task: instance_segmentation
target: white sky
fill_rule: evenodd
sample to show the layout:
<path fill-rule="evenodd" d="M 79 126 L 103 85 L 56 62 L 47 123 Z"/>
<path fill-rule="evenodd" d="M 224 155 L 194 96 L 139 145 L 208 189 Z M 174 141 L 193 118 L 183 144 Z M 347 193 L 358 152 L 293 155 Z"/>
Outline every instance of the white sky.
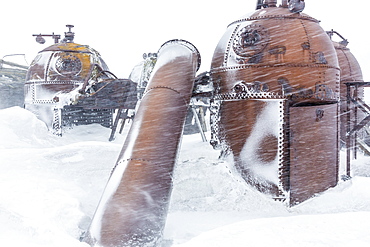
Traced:
<path fill-rule="evenodd" d="M 30 64 L 37 52 L 53 44 L 52 38 L 46 38 L 47 42 L 43 45 L 36 43 L 32 34 L 49 34 L 53 33 L 63 35 L 67 31 L 66 24 L 74 24 L 75 42 L 85 45 L 89 45 L 100 53 L 112 72 L 122 78 L 127 77 L 135 65 L 142 60 L 142 54 L 146 52 L 156 52 L 162 44 L 168 40 L 176 38 L 188 40 L 198 48 L 202 57 L 202 64 L 200 72 L 209 70 L 212 56 L 218 42 L 226 30 L 228 24 L 242 16 L 255 10 L 256 0 L 230 0 L 226 1 L 196 0 L 177 1 L 173 0 L 135 0 L 129 1 L 107 0 L 102 1 L 72 0 L 53 1 L 49 0 L 6 0 L 6 3 L 1 3 L 1 22 L 0 59 L 5 55 L 17 53 L 26 54 L 26 59 Z M 349 47 L 360 63 L 366 81 L 370 81 L 370 71 L 366 71 L 366 67 L 370 64 L 370 54 L 368 24 L 368 12 L 365 7 L 352 1 L 340 0 L 306 0 L 306 8 L 303 12 L 321 21 L 322 27 L 326 30 L 335 29 L 350 41 Z"/>

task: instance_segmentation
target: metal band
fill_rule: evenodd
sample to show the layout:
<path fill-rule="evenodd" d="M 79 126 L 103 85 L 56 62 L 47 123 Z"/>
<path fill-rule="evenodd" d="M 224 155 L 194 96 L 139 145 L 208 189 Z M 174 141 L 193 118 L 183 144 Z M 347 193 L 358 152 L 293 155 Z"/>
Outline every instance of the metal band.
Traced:
<path fill-rule="evenodd" d="M 289 148 L 287 146 L 288 140 L 286 140 L 287 136 L 286 129 L 287 131 L 287 121 L 286 116 L 287 112 L 285 112 L 286 110 L 286 100 L 281 100 L 279 103 L 279 123 L 278 146 L 278 174 L 279 178 L 278 187 L 278 194 L 276 198 L 274 199 L 279 200 L 285 200 L 287 197 L 286 184 L 284 184 L 284 178 L 286 175 L 286 164 L 287 160 L 285 159 L 290 159 L 286 156 L 286 152 L 287 152 Z"/>
<path fill-rule="evenodd" d="M 230 93 L 218 94 L 214 96 L 215 101 L 216 100 L 227 101 L 234 100 L 253 99 L 283 99 L 287 98 L 283 96 L 275 93 L 265 92 L 252 93 L 248 92 L 245 92 L 241 93 Z"/>
<path fill-rule="evenodd" d="M 43 100 L 35 99 L 31 102 L 34 104 L 54 104 L 56 103 L 52 100 Z"/>
<path fill-rule="evenodd" d="M 173 88 L 166 86 L 156 86 L 154 87 L 148 88 L 144 93 L 142 98 L 144 98 L 146 94 L 147 94 L 151 91 L 155 90 L 156 89 L 167 89 L 172 91 L 176 93 L 183 99 L 186 104 L 187 101 L 183 94 L 181 94 L 181 92 Z"/>
<path fill-rule="evenodd" d="M 26 84 L 24 85 L 28 85 L 32 84 L 34 85 L 37 84 L 35 85 L 51 84 L 64 84 L 62 85 L 69 84 L 81 84 L 84 82 L 82 81 L 28 81 L 24 83 Z"/>
<path fill-rule="evenodd" d="M 226 67 L 212 68 L 211 73 L 225 72 L 233 70 L 242 70 L 250 68 L 256 68 L 254 69 L 261 68 L 276 68 L 280 67 L 299 68 L 307 67 L 312 68 L 328 68 L 335 69 L 339 71 L 341 71 L 339 67 L 332 66 L 324 64 L 311 64 L 303 63 L 305 64 L 293 63 L 295 64 L 289 63 L 285 63 L 287 64 L 263 64 L 259 65 L 253 64 L 245 64 L 232 66 Z"/>
<path fill-rule="evenodd" d="M 299 19 L 311 21 L 317 23 L 321 22 L 320 21 L 316 19 L 309 16 L 295 15 L 273 15 L 265 15 L 267 16 L 262 16 L 250 17 L 237 20 L 229 24 L 228 27 L 234 24 L 240 23 L 242 22 L 259 20 L 268 19 Z"/>

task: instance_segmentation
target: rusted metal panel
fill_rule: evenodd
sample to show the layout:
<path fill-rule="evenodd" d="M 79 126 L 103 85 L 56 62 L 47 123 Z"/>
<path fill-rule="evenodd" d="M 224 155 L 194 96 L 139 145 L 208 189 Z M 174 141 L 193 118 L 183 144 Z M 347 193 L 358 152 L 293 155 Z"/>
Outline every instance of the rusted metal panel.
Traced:
<path fill-rule="evenodd" d="M 336 185 L 338 180 L 338 166 L 339 162 L 338 151 L 338 117 L 337 119 L 338 104 L 325 105 L 300 107 L 290 107 L 290 153 L 291 157 L 290 162 L 290 192 L 291 204 L 296 204 L 310 198 L 316 194 Z"/>
<path fill-rule="evenodd" d="M 220 124 L 222 127 L 222 141 L 229 147 L 233 154 L 236 168 L 245 180 L 261 191 L 273 194 L 274 196 L 278 196 L 280 187 L 279 188 L 278 173 L 279 169 L 283 162 L 282 155 L 283 150 L 282 146 L 283 142 L 283 109 L 284 101 L 279 99 L 269 100 L 264 100 L 251 99 L 245 100 L 226 101 L 222 102 L 220 109 Z M 267 176 L 267 174 L 275 174 L 272 176 Z"/>

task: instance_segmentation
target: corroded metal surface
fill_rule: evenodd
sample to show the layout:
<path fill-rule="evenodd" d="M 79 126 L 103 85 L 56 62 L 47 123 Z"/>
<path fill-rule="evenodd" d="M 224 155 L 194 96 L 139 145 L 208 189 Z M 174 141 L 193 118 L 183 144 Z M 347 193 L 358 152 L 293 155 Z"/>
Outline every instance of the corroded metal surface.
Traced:
<path fill-rule="evenodd" d="M 39 53 L 31 64 L 27 74 L 26 81 L 29 83 L 34 82 L 56 84 L 57 82 L 70 81 L 74 81 L 79 82 L 84 81 L 89 72 L 90 66 L 95 63 L 99 64 L 104 70 L 108 70 L 104 62 L 101 58 L 98 52 L 91 48 L 90 47 L 74 43 L 57 43 L 39 52 Z"/>
<path fill-rule="evenodd" d="M 214 53 L 211 69 L 212 76 L 215 83 L 220 81 L 224 83 L 218 83 L 220 94 L 229 93 L 234 90 L 236 83 L 242 83 L 247 86 L 257 83 L 261 84 L 263 91 L 280 95 L 286 97 L 291 97 L 294 104 L 337 102 L 339 95 L 339 79 L 340 71 L 334 48 L 329 38 L 319 25 L 318 21 L 304 14 L 295 14 L 284 8 L 266 8 L 257 11 L 250 16 L 232 23 L 221 40 Z"/>
<path fill-rule="evenodd" d="M 362 71 L 360 66 L 357 60 L 348 47 L 336 42 L 333 42 L 338 58 L 339 66 L 341 70 L 340 79 L 341 83 L 341 87 L 340 94 L 341 100 L 345 100 L 346 98 L 346 87 L 343 83 L 348 82 L 357 81 L 355 82 L 363 81 Z"/>
<path fill-rule="evenodd" d="M 122 150 L 116 165 L 109 180 L 85 241 L 94 246 L 159 246 L 165 222 L 172 186 L 172 176 L 185 120 L 192 91 L 195 75 L 200 57 L 194 46 L 184 41 L 171 41 L 164 44 L 159 51 L 157 62 Z"/>
<path fill-rule="evenodd" d="M 294 205 L 308 199 L 314 195 L 336 185 L 338 180 L 339 150 L 338 134 L 336 131 L 338 123 L 337 118 L 338 104 L 301 107 L 290 107 L 290 141 L 291 145 L 290 170 L 290 195 L 291 199 L 290 203 Z"/>
<path fill-rule="evenodd" d="M 283 150 L 282 145 L 284 141 L 283 131 L 282 131 L 284 120 L 284 100 L 263 100 L 242 100 L 232 101 L 221 104 L 221 114 L 220 124 L 223 128 L 223 135 L 225 139 L 225 143 L 233 153 L 235 161 L 235 166 L 245 180 L 261 191 L 272 193 L 276 195 L 280 194 L 282 189 L 279 185 L 278 172 L 283 162 Z"/>

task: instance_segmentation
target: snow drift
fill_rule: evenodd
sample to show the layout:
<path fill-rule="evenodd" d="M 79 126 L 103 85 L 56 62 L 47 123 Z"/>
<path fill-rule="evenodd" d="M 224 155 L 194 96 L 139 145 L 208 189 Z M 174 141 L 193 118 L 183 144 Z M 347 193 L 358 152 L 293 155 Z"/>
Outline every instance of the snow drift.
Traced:
<path fill-rule="evenodd" d="M 342 181 L 335 187 L 297 206 L 289 208 L 247 185 L 234 172 L 230 160 L 218 160 L 218 152 L 213 150 L 209 143 L 203 143 L 200 135 L 184 136 L 179 161 L 175 169 L 174 184 L 170 208 L 165 230 L 165 246 L 343 246 L 368 246 L 370 242 L 370 157 L 362 157 L 353 163 L 353 179 L 346 181 Z M 126 135 L 120 135 L 112 142 L 108 141 L 110 130 L 98 125 L 80 126 L 69 130 L 61 137 L 51 135 L 44 124 L 31 113 L 19 107 L 0 109 L 0 242 L 2 246 L 89 246 L 79 241 L 79 237 L 88 227 L 110 173 L 116 161 Z"/>

